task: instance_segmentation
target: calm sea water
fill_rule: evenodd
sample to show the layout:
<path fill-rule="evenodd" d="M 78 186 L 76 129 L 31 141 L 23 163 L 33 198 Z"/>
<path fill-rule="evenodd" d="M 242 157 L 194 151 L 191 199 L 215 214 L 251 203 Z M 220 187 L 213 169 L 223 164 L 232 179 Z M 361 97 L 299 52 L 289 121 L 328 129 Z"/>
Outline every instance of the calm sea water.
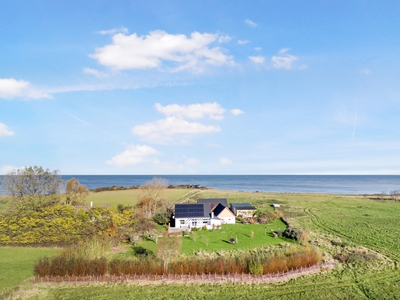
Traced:
<path fill-rule="evenodd" d="M 196 184 L 216 189 L 242 191 L 289 192 L 316 193 L 351 194 L 372 194 L 385 192 L 388 193 L 394 190 L 400 190 L 400 176 L 394 175 L 322 175 L 160 175 L 156 177 L 166 178 L 169 184 L 175 185 L 186 184 Z M 120 186 L 128 187 L 142 185 L 153 178 L 153 175 L 62 175 L 64 181 L 73 177 L 78 179 L 81 183 L 86 185 L 90 189 L 95 189 L 99 187 Z M 0 190 L 0 194 L 4 194 L 4 190 Z"/>

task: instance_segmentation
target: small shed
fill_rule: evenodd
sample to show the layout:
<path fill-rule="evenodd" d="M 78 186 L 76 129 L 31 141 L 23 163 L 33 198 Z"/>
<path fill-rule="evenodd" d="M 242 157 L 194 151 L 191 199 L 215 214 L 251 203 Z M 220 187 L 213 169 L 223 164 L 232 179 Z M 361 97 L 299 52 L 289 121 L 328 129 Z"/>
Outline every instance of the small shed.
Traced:
<path fill-rule="evenodd" d="M 231 203 L 230 208 L 231 211 L 237 216 L 248 217 L 252 217 L 253 215 L 257 210 L 257 208 L 248 203 Z"/>

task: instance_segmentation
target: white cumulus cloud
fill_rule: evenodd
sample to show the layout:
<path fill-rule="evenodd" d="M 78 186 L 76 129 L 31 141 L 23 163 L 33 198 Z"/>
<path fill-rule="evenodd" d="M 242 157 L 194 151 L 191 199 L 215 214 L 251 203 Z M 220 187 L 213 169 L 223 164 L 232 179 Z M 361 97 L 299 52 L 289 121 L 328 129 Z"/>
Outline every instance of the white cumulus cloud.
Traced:
<path fill-rule="evenodd" d="M 250 19 L 246 19 L 244 22 L 249 26 L 253 28 L 257 27 L 259 25 L 257 24 L 251 20 Z"/>
<path fill-rule="evenodd" d="M 1 123 L 0 124 L 0 137 L 3 136 L 10 136 L 14 135 L 14 132 L 9 129 L 5 124 Z"/>
<path fill-rule="evenodd" d="M 16 98 L 35 99 L 46 98 L 50 98 L 51 96 L 45 92 L 35 89 L 31 85 L 28 81 L 21 80 L 17 80 L 13 78 L 0 78 L 0 98 L 7 99 Z"/>
<path fill-rule="evenodd" d="M 232 114 L 236 116 L 244 113 L 242 110 L 238 109 L 232 109 L 230 110 L 231 114 Z"/>
<path fill-rule="evenodd" d="M 159 152 L 153 148 L 145 145 L 135 145 L 137 146 L 132 145 L 127 147 L 125 151 L 115 156 L 111 159 L 105 162 L 109 165 L 114 165 L 118 167 L 124 167 L 128 165 L 133 165 L 141 163 L 151 161 L 150 157 L 154 156 L 159 154 Z"/>
<path fill-rule="evenodd" d="M 227 158 L 221 157 L 220 160 L 220 164 L 227 165 L 231 165 L 232 163 L 232 161 Z"/>
<path fill-rule="evenodd" d="M 147 36 L 139 36 L 135 33 L 130 35 L 125 35 L 121 33 L 113 35 L 111 44 L 96 49 L 94 54 L 90 55 L 92 58 L 96 59 L 99 64 L 109 67 L 115 70 L 140 69 L 158 68 L 165 66 L 173 71 L 189 70 L 193 72 L 202 72 L 205 65 L 211 65 L 218 66 L 226 64 L 234 64 L 232 56 L 227 56 L 219 46 L 211 47 L 210 45 L 215 42 L 226 42 L 229 37 L 216 34 L 194 32 L 188 37 L 183 34 L 170 34 L 164 31 L 158 30 L 150 32 Z"/>
<path fill-rule="evenodd" d="M 263 64 L 265 60 L 265 57 L 264 57 L 260 55 L 258 56 L 249 56 L 249 59 L 253 62 L 257 64 Z"/>
<path fill-rule="evenodd" d="M 100 71 L 95 69 L 89 68 L 83 68 L 83 73 L 86 74 L 93 75 L 98 78 L 105 78 L 109 76 L 103 72 Z"/>
<path fill-rule="evenodd" d="M 174 104 L 163 106 L 157 102 L 155 105 L 156 110 L 167 116 L 174 116 L 179 118 L 188 119 L 201 119 L 207 116 L 212 119 L 220 120 L 223 119 L 223 115 L 226 110 L 220 106 L 220 104 L 215 102 L 211 103 L 207 103 L 186 105 L 182 105 Z"/>
<path fill-rule="evenodd" d="M 156 143 L 164 143 L 173 141 L 175 139 L 173 137 L 177 135 L 183 137 L 183 139 L 190 137 L 194 135 L 199 134 L 218 132 L 221 130 L 220 127 L 211 125 L 206 125 L 199 123 L 193 122 L 189 122 L 185 120 L 172 116 L 165 119 L 160 120 L 150 123 L 146 123 L 142 125 L 137 125 L 132 128 L 132 133 L 140 137 L 144 140 Z"/>
<path fill-rule="evenodd" d="M 298 60 L 298 57 L 291 55 L 287 53 L 288 49 L 284 48 L 286 49 L 281 49 L 278 54 L 278 55 L 272 57 L 271 60 L 274 68 L 281 69 L 292 69 L 293 67 L 293 63 Z"/>

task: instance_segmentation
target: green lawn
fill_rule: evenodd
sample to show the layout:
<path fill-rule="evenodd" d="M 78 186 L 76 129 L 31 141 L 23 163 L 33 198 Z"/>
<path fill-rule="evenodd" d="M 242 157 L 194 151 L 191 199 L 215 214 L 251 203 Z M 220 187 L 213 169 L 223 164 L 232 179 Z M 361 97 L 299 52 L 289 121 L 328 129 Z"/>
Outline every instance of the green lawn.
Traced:
<path fill-rule="evenodd" d="M 183 237 L 182 250 L 183 253 L 193 253 L 200 250 L 207 251 L 234 250 L 243 249 L 274 245 L 286 242 L 291 242 L 290 240 L 283 238 L 274 238 L 271 232 L 271 230 L 275 231 L 279 229 L 283 230 L 287 227 L 281 220 L 277 220 L 272 223 L 267 225 L 251 224 L 224 224 L 220 230 L 208 231 L 204 231 L 202 230 L 196 231 L 197 237 L 195 242 L 194 239 L 193 232 L 187 237 Z M 230 238 L 238 239 L 238 244 L 229 244 Z M 254 238 L 251 238 L 251 232 L 254 231 Z M 207 244 L 207 239 L 208 241 L 208 247 Z"/>
<path fill-rule="evenodd" d="M 5 289 L 19 284 L 28 278 L 33 276 L 33 266 L 35 261 L 39 258 L 45 256 L 51 256 L 60 251 L 59 249 L 55 248 L 44 248 L 22 247 L 0 247 L 0 292 Z"/>

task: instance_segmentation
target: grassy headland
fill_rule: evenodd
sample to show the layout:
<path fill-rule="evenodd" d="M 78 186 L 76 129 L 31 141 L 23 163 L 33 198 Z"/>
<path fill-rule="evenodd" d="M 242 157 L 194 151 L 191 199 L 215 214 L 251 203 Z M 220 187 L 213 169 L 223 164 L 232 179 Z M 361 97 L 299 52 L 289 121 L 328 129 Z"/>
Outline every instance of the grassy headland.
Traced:
<path fill-rule="evenodd" d="M 295 279 L 282 284 L 270 285 L 232 285 L 176 285 L 142 286 L 119 284 L 97 285 L 36 285 L 32 299 L 107 299 L 111 298 L 128 299 L 136 297 L 156 299 L 168 299 L 174 297 L 185 299 L 343 299 L 400 299 L 400 273 L 398 267 L 400 259 L 400 202 L 385 200 L 374 200 L 366 199 L 361 196 L 343 195 L 279 193 L 253 193 L 209 190 L 204 190 L 190 199 L 194 202 L 196 197 L 226 197 L 231 202 L 249 202 L 265 210 L 271 203 L 281 203 L 281 209 L 291 224 L 307 231 L 309 243 L 317 246 L 325 253 L 324 258 L 331 259 L 335 257 L 339 264 L 334 270 L 318 275 Z M 104 197 L 104 202 L 113 206 L 120 204 L 130 205 L 131 196 L 126 196 L 125 200 L 117 196 L 130 191 L 119 191 L 101 195 L 92 194 L 91 196 Z M 188 237 L 184 248 L 193 251 L 192 246 L 201 245 L 202 249 L 206 249 L 205 240 L 201 235 L 207 236 L 199 230 L 196 243 Z M 236 234 L 228 227 L 223 227 L 217 239 L 224 240 L 223 230 L 227 236 Z M 177 196 L 174 201 L 180 201 L 189 190 L 172 190 Z M 255 238 L 265 234 L 263 226 L 261 232 L 255 231 Z M 211 237 L 209 237 L 209 248 L 213 247 Z M 250 233 L 251 229 L 244 229 L 243 234 Z M 15 256 L 11 256 L 7 262 L 12 262 Z M 226 243 L 227 247 L 232 246 Z"/>

